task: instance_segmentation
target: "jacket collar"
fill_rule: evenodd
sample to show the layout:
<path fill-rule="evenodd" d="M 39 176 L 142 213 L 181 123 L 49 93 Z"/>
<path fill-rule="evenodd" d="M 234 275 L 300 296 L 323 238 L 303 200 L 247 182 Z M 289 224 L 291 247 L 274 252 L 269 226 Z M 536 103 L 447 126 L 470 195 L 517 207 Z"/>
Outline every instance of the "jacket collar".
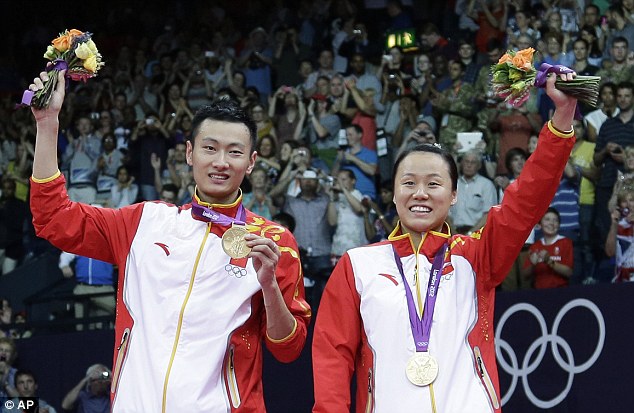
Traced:
<path fill-rule="evenodd" d="M 420 245 L 414 247 L 412 239 L 408 233 L 403 233 L 400 221 L 388 237 L 388 241 L 392 243 L 400 257 L 405 257 L 417 253 L 425 255 L 430 261 L 434 259 L 436 252 L 441 248 L 444 243 L 448 242 L 451 235 L 449 225 L 445 222 L 440 232 L 434 231 L 424 232 Z"/>

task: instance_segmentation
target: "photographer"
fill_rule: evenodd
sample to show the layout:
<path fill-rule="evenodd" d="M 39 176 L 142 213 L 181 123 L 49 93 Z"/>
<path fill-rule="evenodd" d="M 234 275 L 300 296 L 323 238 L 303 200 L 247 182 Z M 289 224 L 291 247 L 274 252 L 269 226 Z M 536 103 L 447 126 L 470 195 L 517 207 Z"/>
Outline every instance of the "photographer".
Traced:
<path fill-rule="evenodd" d="M 76 407 L 78 412 L 89 413 L 109 413 L 111 405 L 110 403 L 109 392 L 112 379 L 112 373 L 107 367 L 102 364 L 96 364 L 89 367 L 86 372 L 86 376 L 80 380 L 78 384 L 66 394 L 62 402 L 62 409 L 67 410 L 72 410 Z"/>
<path fill-rule="evenodd" d="M 399 154 L 405 150 L 413 147 L 419 144 L 427 143 L 432 144 L 437 143 L 437 139 L 435 134 L 436 128 L 436 120 L 430 116 L 419 115 L 416 120 L 416 127 L 410 131 L 406 138 L 401 145 L 398 152 Z"/>
<path fill-rule="evenodd" d="M 362 128 L 358 125 L 353 124 L 345 129 L 348 147 L 340 146 L 337 158 L 333 167 L 332 176 L 338 175 L 340 169 L 347 169 L 352 170 L 356 178 L 355 188 L 359 190 L 362 194 L 370 197 L 371 199 L 376 200 L 376 195 L 375 176 L 377 173 L 378 158 L 376 152 L 361 145 L 364 132 Z"/>
<path fill-rule="evenodd" d="M 156 191 L 154 179 L 154 170 L 150 161 L 152 154 L 156 154 L 164 164 L 167 157 L 167 148 L 170 137 L 169 133 L 156 115 L 149 115 L 146 119 L 139 121 L 133 131 L 130 139 L 131 153 L 135 155 L 133 161 L 135 167 L 133 173 L 138 178 L 138 182 L 141 192 L 141 198 L 144 200 L 154 200 L 158 199 L 158 192 Z"/>
<path fill-rule="evenodd" d="M 316 147 L 318 156 L 323 159 L 330 165 L 335 157 L 338 146 L 337 138 L 337 134 L 341 127 L 341 123 L 340 119 L 334 112 L 332 101 L 322 94 L 317 94 L 312 97 L 307 109 L 308 115 L 308 141 Z"/>

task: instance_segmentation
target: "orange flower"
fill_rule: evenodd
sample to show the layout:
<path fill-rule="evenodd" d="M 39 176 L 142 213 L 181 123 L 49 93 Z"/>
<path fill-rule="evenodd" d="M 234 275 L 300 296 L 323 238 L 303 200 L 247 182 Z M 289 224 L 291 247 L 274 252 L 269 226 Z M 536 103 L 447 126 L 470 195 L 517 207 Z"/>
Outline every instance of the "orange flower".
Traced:
<path fill-rule="evenodd" d="M 76 29 L 72 29 L 68 32 L 69 36 L 74 37 L 79 36 L 84 34 L 84 33 Z"/>
<path fill-rule="evenodd" d="M 55 49 L 62 53 L 66 51 L 70 48 L 71 42 L 72 41 L 70 36 L 66 33 L 64 33 L 52 41 L 52 44 Z"/>
<path fill-rule="evenodd" d="M 498 64 L 503 64 L 508 62 L 512 62 L 513 58 L 507 53 L 506 53 L 499 59 Z"/>

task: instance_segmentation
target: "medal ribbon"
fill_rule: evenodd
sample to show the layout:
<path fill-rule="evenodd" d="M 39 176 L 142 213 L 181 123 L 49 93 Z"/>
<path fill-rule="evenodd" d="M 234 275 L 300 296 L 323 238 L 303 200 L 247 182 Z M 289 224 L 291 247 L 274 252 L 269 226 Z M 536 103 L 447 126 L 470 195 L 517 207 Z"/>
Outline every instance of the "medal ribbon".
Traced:
<path fill-rule="evenodd" d="M 424 309 L 422 312 L 422 318 L 418 317 L 416 306 L 410 287 L 405 277 L 401 259 L 392 245 L 395 261 L 404 284 L 409 314 L 410 324 L 417 352 L 427 352 L 428 348 L 433 316 L 439 286 L 442 275 L 442 268 L 447 247 L 445 242 L 435 255 L 431 269 Z"/>
<path fill-rule="evenodd" d="M 215 223 L 224 226 L 228 226 L 232 224 L 245 225 L 246 215 L 245 209 L 241 203 L 239 206 L 235 218 L 230 217 L 222 213 L 201 205 L 198 203 L 195 198 L 192 201 L 192 213 L 204 221 Z"/>

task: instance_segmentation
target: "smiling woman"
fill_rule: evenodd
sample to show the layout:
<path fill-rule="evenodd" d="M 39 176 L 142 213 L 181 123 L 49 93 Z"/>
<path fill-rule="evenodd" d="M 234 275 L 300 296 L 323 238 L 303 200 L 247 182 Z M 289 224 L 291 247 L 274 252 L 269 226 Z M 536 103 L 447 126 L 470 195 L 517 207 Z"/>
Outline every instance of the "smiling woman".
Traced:
<path fill-rule="evenodd" d="M 469 237 L 451 234 L 446 221 L 450 207 L 457 199 L 457 167 L 450 154 L 436 145 L 424 144 L 408 149 L 398 157 L 394 167 L 394 200 L 400 221 L 386 241 L 350 250 L 342 256 L 330 277 L 321 301 L 313 339 L 313 358 L 315 393 L 314 413 L 349 411 L 351 373 L 356 370 L 357 389 L 356 402 L 357 412 L 372 411 L 377 413 L 398 411 L 499 413 L 501 408 L 495 353 L 493 323 L 495 287 L 502 282 L 531 229 L 543 215 L 555 192 L 574 141 L 571 125 L 577 101 L 554 88 L 554 77 L 548 80 L 547 92 L 557 107 L 552 119 L 541 131 L 538 146 L 515 183 L 509 186 L 502 204 L 489 209 L 485 226 Z M 562 80 L 571 80 L 573 75 L 563 75 Z"/>

